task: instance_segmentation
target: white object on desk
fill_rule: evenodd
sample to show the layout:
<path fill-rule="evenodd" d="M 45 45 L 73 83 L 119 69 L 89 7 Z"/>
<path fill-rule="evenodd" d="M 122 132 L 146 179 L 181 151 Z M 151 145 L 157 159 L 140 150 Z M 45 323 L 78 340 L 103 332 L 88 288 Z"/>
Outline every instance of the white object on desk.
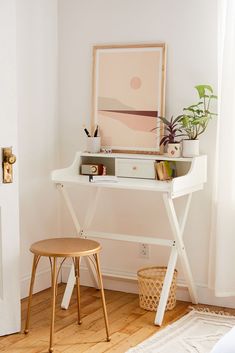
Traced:
<path fill-rule="evenodd" d="M 139 155 L 135 154 L 101 153 L 94 154 L 77 152 L 74 162 L 70 167 L 58 170 L 52 171 L 52 180 L 60 187 L 77 232 L 79 236 L 108 239 L 159 245 L 171 247 L 171 251 L 159 304 L 155 319 L 155 325 L 161 325 L 163 318 L 176 263 L 178 255 L 181 261 L 190 296 L 193 303 L 197 303 L 198 301 L 196 290 L 183 240 L 183 234 L 188 214 L 192 193 L 202 189 L 207 177 L 207 157 L 203 155 L 192 158 L 176 158 L 172 159 L 168 157 L 160 155 Z M 154 237 L 148 237 L 147 235 L 137 236 L 125 234 L 121 234 L 94 232 L 87 231 L 94 215 L 101 188 L 142 190 L 161 193 L 163 198 L 173 236 L 172 240 L 161 239 Z M 96 189 L 95 199 L 88 210 L 85 223 L 81 228 L 66 190 L 66 185 L 75 185 L 95 187 Z M 170 181 L 161 181 L 151 179 L 151 167 L 146 175 L 143 168 L 139 174 L 132 175 L 133 166 L 154 165 L 155 160 L 162 160 L 175 161 L 178 172 L 178 176 Z M 103 181 L 102 183 L 90 183 L 88 177 L 79 175 L 79 168 L 82 163 L 101 163 L 105 165 L 107 169 L 107 174 L 115 176 L 124 174 L 126 177 L 117 177 L 118 182 Z M 71 271 L 62 304 L 62 308 L 67 308 L 69 303 L 75 281 L 73 272 Z M 176 214 L 173 199 L 186 195 L 187 199 L 182 219 L 179 221 Z M 93 278 L 92 268 L 87 261 L 88 267 Z M 150 179 L 144 179 L 148 175 Z"/>
<path fill-rule="evenodd" d="M 99 136 L 95 137 L 87 137 L 86 144 L 86 148 L 87 152 L 91 153 L 95 153 L 100 152 L 101 146 L 101 137 Z"/>
<path fill-rule="evenodd" d="M 89 181 L 92 182 L 99 183 L 99 182 L 103 183 L 108 182 L 118 182 L 118 178 L 116 176 L 104 175 L 100 175 L 98 176 L 92 176 L 91 180 Z"/>

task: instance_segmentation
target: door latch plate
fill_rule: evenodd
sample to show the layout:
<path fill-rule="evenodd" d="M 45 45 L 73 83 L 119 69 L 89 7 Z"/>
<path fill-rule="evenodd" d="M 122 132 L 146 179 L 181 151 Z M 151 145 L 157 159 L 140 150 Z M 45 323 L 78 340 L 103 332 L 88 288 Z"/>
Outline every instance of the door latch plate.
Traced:
<path fill-rule="evenodd" d="M 8 147 L 6 148 L 2 148 L 2 159 L 3 177 L 3 183 L 12 183 L 13 181 L 13 169 L 12 165 L 16 162 L 16 157 L 12 152 L 12 147 Z"/>

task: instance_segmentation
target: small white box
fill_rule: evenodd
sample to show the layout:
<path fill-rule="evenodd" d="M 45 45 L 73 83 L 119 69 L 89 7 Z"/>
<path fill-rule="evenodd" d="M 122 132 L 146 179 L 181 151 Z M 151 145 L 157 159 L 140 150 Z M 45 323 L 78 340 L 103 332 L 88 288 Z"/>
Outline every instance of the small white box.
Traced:
<path fill-rule="evenodd" d="M 115 173 L 117 177 L 142 178 L 145 179 L 155 179 L 155 175 L 154 160 L 129 159 L 116 158 L 116 171 Z"/>

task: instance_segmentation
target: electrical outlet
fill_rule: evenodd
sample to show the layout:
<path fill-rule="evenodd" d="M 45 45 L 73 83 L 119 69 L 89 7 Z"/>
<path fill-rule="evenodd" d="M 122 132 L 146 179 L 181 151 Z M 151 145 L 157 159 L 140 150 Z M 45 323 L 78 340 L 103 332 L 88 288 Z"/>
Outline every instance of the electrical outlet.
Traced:
<path fill-rule="evenodd" d="M 140 243 L 139 246 L 139 256 L 140 258 L 144 258 L 148 259 L 149 257 L 149 245 L 144 243 Z"/>

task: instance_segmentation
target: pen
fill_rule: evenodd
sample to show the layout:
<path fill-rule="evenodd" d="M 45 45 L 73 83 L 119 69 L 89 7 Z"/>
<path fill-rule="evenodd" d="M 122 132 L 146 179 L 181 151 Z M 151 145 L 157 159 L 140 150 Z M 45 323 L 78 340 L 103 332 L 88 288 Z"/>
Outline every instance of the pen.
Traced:
<path fill-rule="evenodd" d="M 98 135 L 98 124 L 97 126 L 94 133 L 94 137 L 97 137 Z"/>
<path fill-rule="evenodd" d="M 87 136 L 90 137 L 91 137 L 89 132 L 85 127 L 84 130 Z"/>

